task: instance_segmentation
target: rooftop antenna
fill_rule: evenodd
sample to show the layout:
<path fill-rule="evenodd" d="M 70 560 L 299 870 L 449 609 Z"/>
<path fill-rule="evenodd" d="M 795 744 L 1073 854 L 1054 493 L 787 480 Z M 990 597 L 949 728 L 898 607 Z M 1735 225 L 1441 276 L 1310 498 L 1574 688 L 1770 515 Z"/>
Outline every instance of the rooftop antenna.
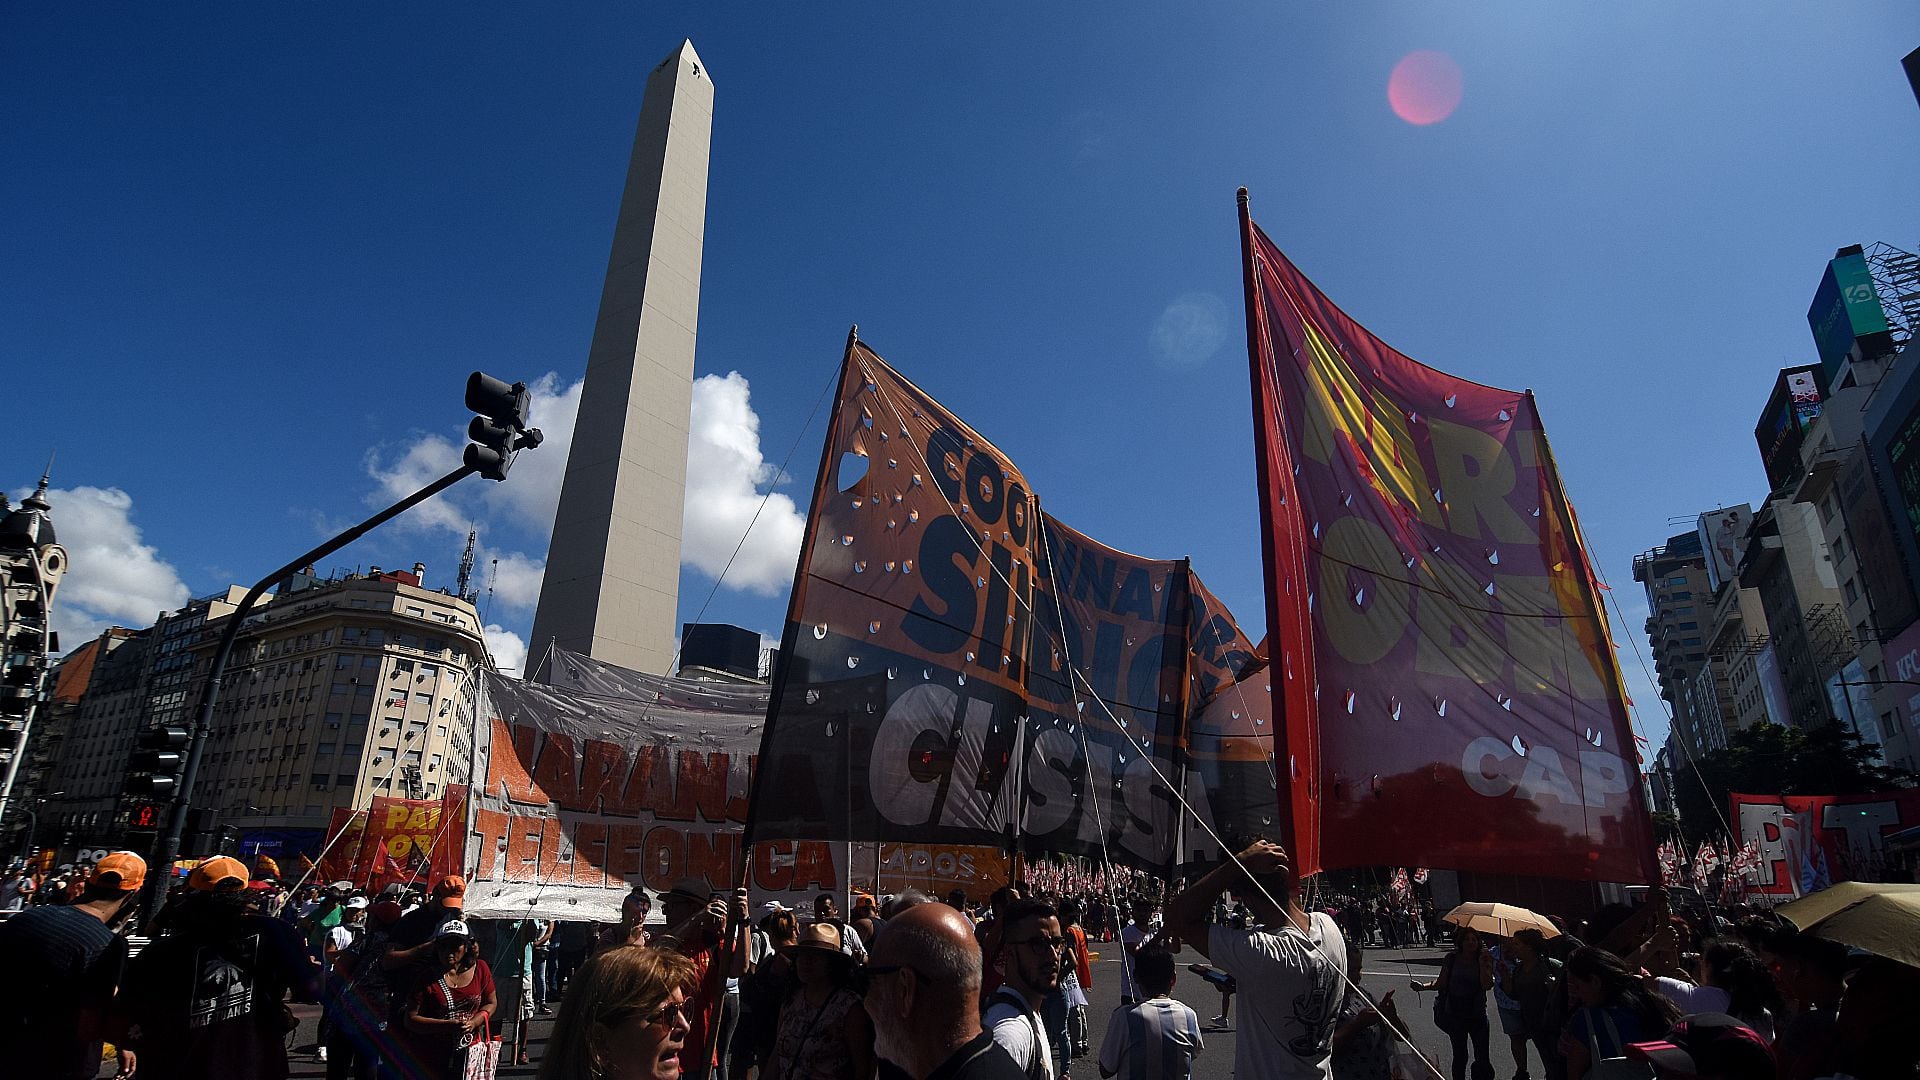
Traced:
<path fill-rule="evenodd" d="M 471 604 L 475 597 L 471 589 L 471 582 L 474 565 L 477 530 L 471 527 L 460 563 L 456 580 L 456 595 L 460 599 Z"/>
<path fill-rule="evenodd" d="M 487 615 L 490 609 L 494 591 L 494 583 L 497 578 L 498 558 L 490 559 L 490 568 L 488 577 L 486 603 L 481 610 L 481 621 L 483 628 L 487 622 Z"/>

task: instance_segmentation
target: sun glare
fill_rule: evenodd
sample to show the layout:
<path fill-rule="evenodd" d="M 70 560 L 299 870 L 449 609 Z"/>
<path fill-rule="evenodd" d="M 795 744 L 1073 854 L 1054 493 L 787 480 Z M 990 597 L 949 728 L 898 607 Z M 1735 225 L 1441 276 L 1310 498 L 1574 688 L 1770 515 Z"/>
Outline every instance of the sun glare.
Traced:
<path fill-rule="evenodd" d="M 1437 123 L 1448 118 L 1459 105 L 1462 95 L 1462 76 L 1458 64 L 1446 53 L 1422 50 L 1409 53 L 1398 61 L 1390 76 L 1387 95 L 1394 113 L 1405 122 L 1421 126 Z"/>

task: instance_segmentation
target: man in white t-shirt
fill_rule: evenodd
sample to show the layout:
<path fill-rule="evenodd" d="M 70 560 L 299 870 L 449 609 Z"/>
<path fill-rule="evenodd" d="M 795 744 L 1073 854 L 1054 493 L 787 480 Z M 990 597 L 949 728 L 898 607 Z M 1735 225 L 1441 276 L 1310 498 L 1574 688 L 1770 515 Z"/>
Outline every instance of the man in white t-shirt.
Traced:
<path fill-rule="evenodd" d="M 1135 958 L 1137 983 L 1145 998 L 1137 1004 L 1116 1009 L 1111 1015 L 1097 1065 L 1102 1079 L 1125 1074 L 1124 1080 L 1191 1080 L 1193 1061 L 1205 1046 L 1197 1016 L 1188 1006 L 1171 998 L 1176 973 L 1173 956 L 1161 947 L 1144 948 Z"/>
<path fill-rule="evenodd" d="M 1054 1080 L 1054 1057 L 1039 1011 L 1044 1000 L 1057 988 L 1064 969 L 1061 951 L 1067 942 L 1052 904 L 1038 900 L 1018 900 L 1010 904 L 1003 918 L 1004 931 L 1000 940 L 1000 957 L 1004 981 L 987 1000 L 982 1025 L 1031 1080 Z"/>
<path fill-rule="evenodd" d="M 1331 1080 L 1330 1042 L 1345 982 L 1345 943 L 1334 920 L 1323 913 L 1307 914 L 1301 904 L 1288 853 L 1278 845 L 1261 839 L 1174 897 L 1167 907 L 1166 930 L 1204 954 L 1213 964 L 1237 978 L 1242 1014 L 1235 1053 L 1235 1080 Z M 1256 925 L 1246 930 L 1206 924 L 1213 900 L 1229 888 L 1242 896 Z"/>
<path fill-rule="evenodd" d="M 1153 913 L 1153 904 L 1149 900 L 1138 898 L 1132 901 L 1131 913 L 1132 921 L 1121 929 L 1119 938 L 1123 948 L 1120 989 L 1121 1002 L 1123 1006 L 1133 1005 L 1146 996 L 1139 992 L 1133 969 L 1134 961 L 1144 943 L 1152 937 L 1151 921 Z"/>

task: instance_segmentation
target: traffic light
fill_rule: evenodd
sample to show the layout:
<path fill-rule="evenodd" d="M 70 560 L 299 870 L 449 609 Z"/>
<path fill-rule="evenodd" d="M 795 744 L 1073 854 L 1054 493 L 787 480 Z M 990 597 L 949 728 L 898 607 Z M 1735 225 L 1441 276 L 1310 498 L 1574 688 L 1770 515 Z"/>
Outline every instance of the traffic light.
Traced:
<path fill-rule="evenodd" d="M 162 809 L 158 804 L 145 800 L 133 802 L 130 806 L 128 813 L 128 824 L 130 828 L 140 830 L 156 830 L 163 824 L 164 817 Z"/>
<path fill-rule="evenodd" d="M 186 751 L 191 741 L 191 734 L 185 727 L 164 725 L 144 731 L 131 761 L 132 776 L 127 787 L 131 794 L 165 799 L 173 796 L 179 785 L 186 758 Z"/>
<path fill-rule="evenodd" d="M 537 446 L 541 440 L 541 432 L 527 427 L 530 393 L 525 383 L 507 384 L 477 370 L 471 374 L 466 387 L 465 400 L 467 407 L 477 414 L 470 423 L 469 436 L 473 443 L 465 449 L 464 462 L 483 476 L 496 481 L 503 481 L 511 465 L 512 453 L 521 446 Z"/>

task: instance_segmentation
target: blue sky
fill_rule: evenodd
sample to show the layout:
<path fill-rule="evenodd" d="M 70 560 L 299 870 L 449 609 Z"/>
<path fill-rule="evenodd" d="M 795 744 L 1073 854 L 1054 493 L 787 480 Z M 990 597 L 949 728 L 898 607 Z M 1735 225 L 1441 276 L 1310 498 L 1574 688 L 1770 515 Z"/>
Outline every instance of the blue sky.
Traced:
<path fill-rule="evenodd" d="M 471 368 L 544 382 L 543 406 L 557 416 L 581 374 L 645 74 L 690 36 L 717 86 L 698 366 L 706 443 L 694 448 L 702 535 L 726 535 L 783 461 L 811 476 L 822 427 L 802 428 L 854 322 L 865 340 L 1016 457 L 1053 513 L 1119 548 L 1192 562 L 1252 631 L 1263 621 L 1233 189 L 1250 186 L 1257 220 L 1341 305 L 1408 354 L 1484 382 L 1534 388 L 1590 542 L 1636 633 L 1645 609 L 1628 571 L 1632 556 L 1678 530 L 1668 519 L 1764 494 L 1752 428 L 1777 368 L 1813 358 L 1804 314 L 1827 258 L 1845 243 L 1915 244 L 1920 115 L 1898 59 L 1920 43 L 1920 8 L 1893 1 L 1850 4 L 1334 4 L 876 5 L 334 6 L 14 5 L 0 35 L 0 364 L 13 386 L 0 485 L 29 486 L 56 446 L 56 521 L 76 553 L 63 626 L 149 622 L 159 608 L 265 572 L 436 465 L 462 436 L 461 381 Z M 502 568 L 488 616 L 506 634 L 526 635 L 558 473 L 553 454 L 342 552 L 336 565 L 428 563 L 430 584 L 448 584 L 470 520 Z M 793 512 L 778 505 L 704 616 L 777 632 Z M 1464 76 L 1461 106 L 1443 123 L 1413 127 L 1388 108 L 1388 73 L 1414 49 L 1449 53 Z M 694 619 L 713 585 L 710 566 L 683 569 L 682 618 Z M 1628 649 L 1628 679 L 1656 745 L 1666 725 Z M 804 507 L 804 481 L 778 488 Z"/>

